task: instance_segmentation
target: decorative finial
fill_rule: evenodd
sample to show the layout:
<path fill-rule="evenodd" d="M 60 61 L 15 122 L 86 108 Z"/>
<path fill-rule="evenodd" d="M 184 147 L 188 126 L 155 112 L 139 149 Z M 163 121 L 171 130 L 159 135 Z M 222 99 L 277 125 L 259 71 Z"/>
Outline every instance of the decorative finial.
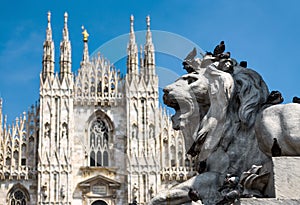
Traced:
<path fill-rule="evenodd" d="M 133 14 L 132 16 L 131 14 L 130 19 L 131 24 L 133 24 L 134 18 Z"/>
<path fill-rule="evenodd" d="M 134 21 L 134 17 L 132 14 L 130 17 L 130 31 L 132 34 L 133 31 Z"/>
<path fill-rule="evenodd" d="M 50 23 L 51 19 L 51 13 L 52 12 L 48 11 L 48 23 Z"/>
<path fill-rule="evenodd" d="M 147 28 L 149 31 L 150 29 L 150 18 L 149 14 L 146 18 Z"/>
<path fill-rule="evenodd" d="M 83 40 L 84 42 L 88 42 L 88 37 L 89 35 L 87 31 L 84 27 L 84 26 L 81 27 L 83 31 L 82 33 L 83 35 Z"/>
<path fill-rule="evenodd" d="M 48 13 L 47 17 L 48 23 L 46 31 L 46 39 L 47 41 L 51 41 L 52 39 L 51 23 L 51 13 L 49 10 Z"/>
<path fill-rule="evenodd" d="M 67 24 L 68 17 L 68 13 L 66 11 L 64 14 L 64 23 Z"/>

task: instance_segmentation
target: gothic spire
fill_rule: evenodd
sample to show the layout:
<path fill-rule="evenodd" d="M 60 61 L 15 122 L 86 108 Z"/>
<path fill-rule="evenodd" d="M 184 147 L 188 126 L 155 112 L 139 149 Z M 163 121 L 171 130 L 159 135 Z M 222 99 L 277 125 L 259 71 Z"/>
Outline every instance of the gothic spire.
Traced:
<path fill-rule="evenodd" d="M 52 36 L 51 21 L 51 13 L 49 10 L 48 14 L 47 19 L 48 17 L 48 23 L 46 33 L 46 40 L 48 41 L 52 41 Z"/>
<path fill-rule="evenodd" d="M 65 11 L 64 18 L 64 23 L 63 34 L 63 38 L 60 44 L 60 74 L 61 80 L 66 74 L 70 74 L 71 72 L 71 44 L 69 39 L 69 35 L 67 23 L 68 21 L 68 15 Z"/>
<path fill-rule="evenodd" d="M 47 76 L 52 76 L 54 73 L 54 56 L 55 58 L 54 51 L 54 43 L 52 39 L 51 19 L 51 14 L 49 10 L 47 20 L 48 18 L 48 23 L 46 31 L 46 38 L 43 45 L 43 50 L 42 73 L 42 77 L 44 81 Z"/>
<path fill-rule="evenodd" d="M 144 46 L 140 45 L 140 63 L 139 61 L 140 65 L 140 75 L 145 75 L 144 67 L 143 62 L 144 64 L 143 60 L 144 62 L 143 58 L 143 54 L 142 56 L 143 52 L 143 47 Z"/>
<path fill-rule="evenodd" d="M 152 34 L 150 28 L 150 17 L 149 14 L 146 18 L 147 29 L 146 36 L 146 43 L 144 47 L 144 66 L 146 70 L 145 70 L 148 76 L 147 77 L 147 78 L 151 78 L 151 76 L 155 75 L 155 61 L 154 46 L 152 40 Z"/>
<path fill-rule="evenodd" d="M 68 41 L 69 40 L 69 36 L 67 24 L 68 20 L 68 15 L 66 11 L 64 14 L 64 24 L 63 35 L 63 39 L 64 41 Z"/>
<path fill-rule="evenodd" d="M 83 25 L 82 27 L 83 33 L 82 31 L 84 46 L 83 52 L 83 56 L 82 60 L 81 65 L 85 64 L 89 62 L 89 58 L 88 43 L 88 39 L 89 35 L 87 31 L 84 27 Z"/>
<path fill-rule="evenodd" d="M 1 97 L 0 98 L 0 139 L 1 139 L 3 131 L 3 121 L 2 123 L 3 118 L 2 107 L 2 103 L 3 101 Z"/>
<path fill-rule="evenodd" d="M 146 18 L 147 29 L 146 38 L 146 44 L 148 45 L 152 44 L 152 34 L 150 30 L 150 18 L 149 14 Z"/>
<path fill-rule="evenodd" d="M 127 73 L 130 74 L 137 74 L 138 72 L 138 52 L 137 45 L 135 40 L 134 27 L 133 29 L 134 23 L 134 19 L 133 15 L 131 15 L 130 20 L 130 35 L 129 42 L 127 46 Z"/>

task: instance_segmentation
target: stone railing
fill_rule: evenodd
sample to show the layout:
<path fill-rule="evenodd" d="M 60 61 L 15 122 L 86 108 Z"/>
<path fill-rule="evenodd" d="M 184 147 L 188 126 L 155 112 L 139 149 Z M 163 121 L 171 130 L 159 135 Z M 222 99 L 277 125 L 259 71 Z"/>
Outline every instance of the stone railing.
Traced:
<path fill-rule="evenodd" d="M 196 175 L 197 173 L 193 168 L 189 167 L 169 167 L 165 168 L 162 168 L 161 173 L 161 177 L 162 181 L 184 181 Z"/>
<path fill-rule="evenodd" d="M 107 105 L 111 106 L 115 106 L 119 105 L 124 97 L 122 93 L 102 93 L 98 94 L 84 93 L 76 93 L 75 96 L 75 104 L 80 105 L 98 105 L 103 106 Z"/>

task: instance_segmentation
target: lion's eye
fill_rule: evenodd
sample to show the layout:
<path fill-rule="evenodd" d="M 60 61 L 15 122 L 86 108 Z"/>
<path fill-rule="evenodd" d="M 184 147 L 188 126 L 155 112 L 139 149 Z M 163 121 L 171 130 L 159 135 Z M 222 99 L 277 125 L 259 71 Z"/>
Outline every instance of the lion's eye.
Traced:
<path fill-rule="evenodd" d="M 197 78 L 196 77 L 189 76 L 182 78 L 188 82 L 188 84 L 194 83 L 193 82 L 197 81 Z"/>

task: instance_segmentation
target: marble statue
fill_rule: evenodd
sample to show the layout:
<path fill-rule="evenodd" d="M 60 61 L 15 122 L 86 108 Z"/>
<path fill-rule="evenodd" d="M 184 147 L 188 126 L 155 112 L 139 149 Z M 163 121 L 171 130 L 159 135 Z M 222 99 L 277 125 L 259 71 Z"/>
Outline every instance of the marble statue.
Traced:
<path fill-rule="evenodd" d="M 235 59 L 217 57 L 208 53 L 201 59 L 195 58 L 194 49 L 188 56 L 183 64 L 188 73 L 182 76 L 172 84 L 165 86 L 163 100 L 166 105 L 175 109 L 176 113 L 172 116 L 173 128 L 182 131 L 185 137 L 185 144 L 187 152 L 194 157 L 196 165 L 205 160 L 206 164 L 205 171 L 178 185 L 168 190 L 161 192 L 150 201 L 150 205 L 170 204 L 174 205 L 188 203 L 192 201 L 188 194 L 190 190 L 194 190 L 198 194 L 199 204 L 225 204 L 230 202 L 226 199 L 232 197 L 234 201 L 241 197 L 249 197 L 254 196 L 265 197 L 273 195 L 272 184 L 272 172 L 270 166 L 274 138 L 276 138 L 281 149 L 282 156 L 300 156 L 300 105 L 295 103 L 287 104 L 266 104 L 269 94 L 269 90 L 263 79 L 256 71 L 239 65 Z M 220 191 L 224 184 L 224 180 L 228 175 L 237 177 L 240 188 L 228 191 Z"/>

